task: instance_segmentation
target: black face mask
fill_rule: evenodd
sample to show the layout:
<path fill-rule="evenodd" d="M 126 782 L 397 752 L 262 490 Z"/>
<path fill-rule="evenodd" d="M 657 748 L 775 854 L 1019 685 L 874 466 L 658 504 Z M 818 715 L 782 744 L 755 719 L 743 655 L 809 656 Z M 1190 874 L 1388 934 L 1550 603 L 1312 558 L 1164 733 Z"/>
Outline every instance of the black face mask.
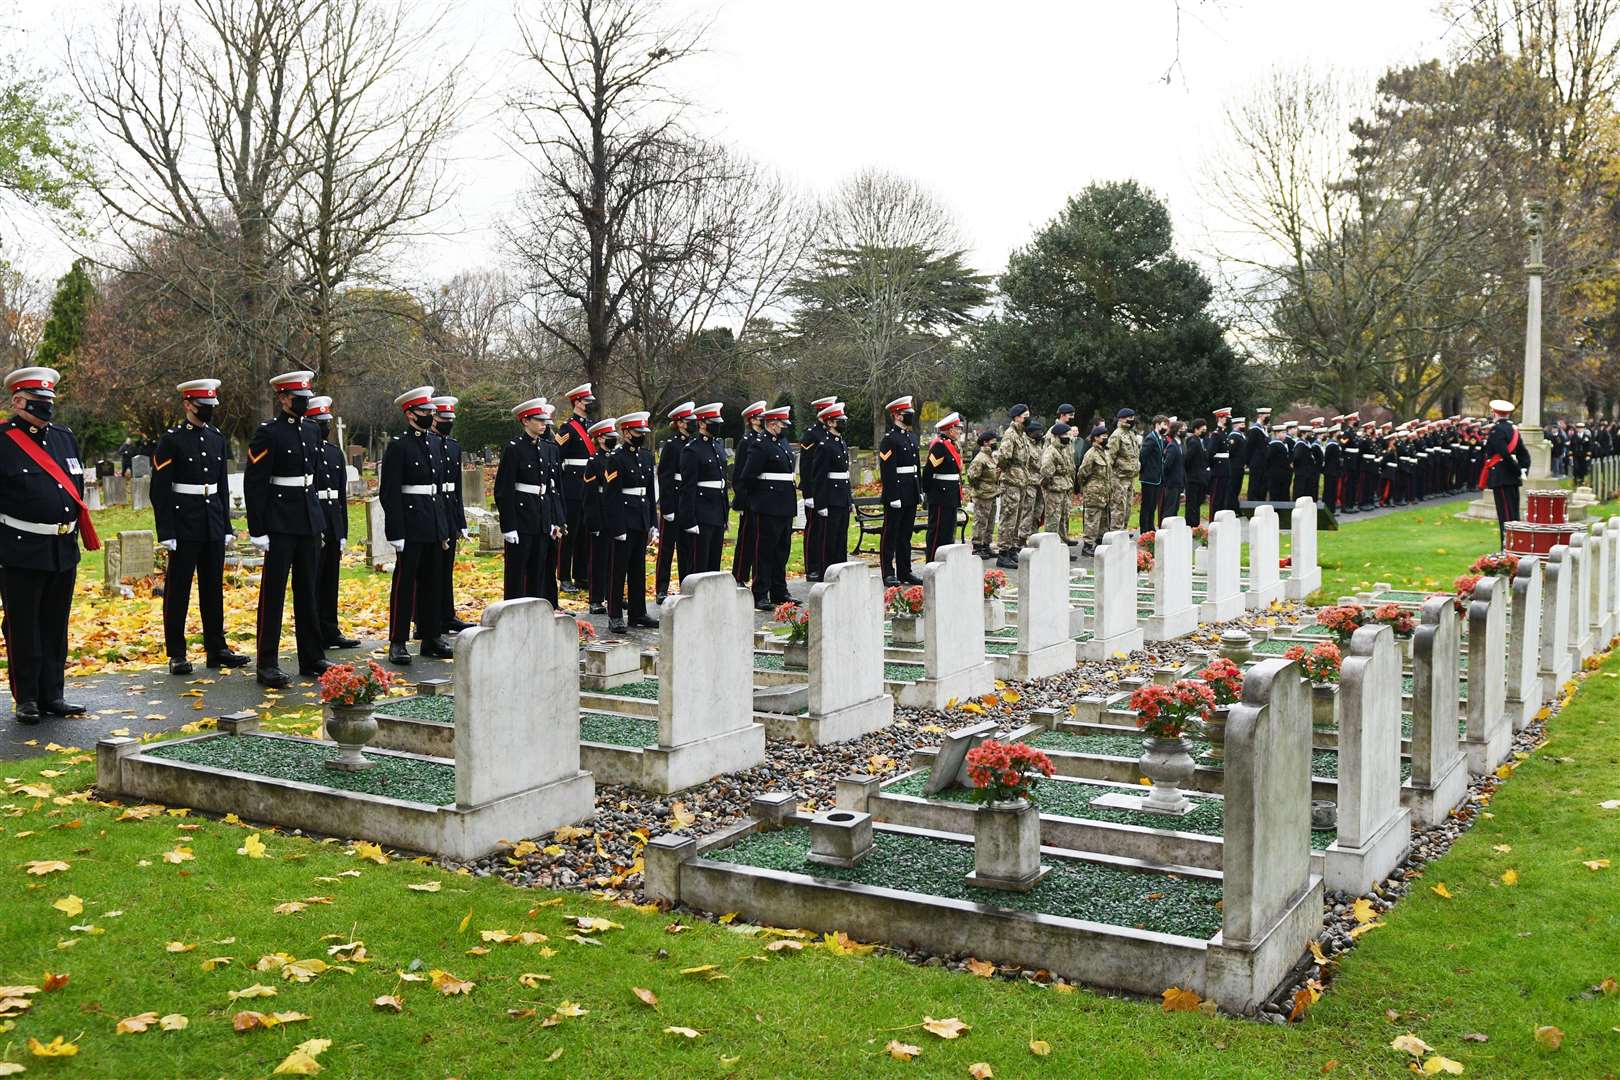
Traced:
<path fill-rule="evenodd" d="M 599 438 L 599 444 L 604 451 L 611 451 L 616 445 L 617 441 L 616 436 L 606 435 Z"/>
<path fill-rule="evenodd" d="M 628 437 L 628 443 L 633 447 L 639 447 L 643 445 L 645 441 L 645 435 L 639 434 L 633 434 Z"/>
<path fill-rule="evenodd" d="M 902 412 L 901 419 L 907 426 L 912 426 L 916 423 L 917 415 L 915 411 L 909 409 Z"/>
<path fill-rule="evenodd" d="M 329 417 L 325 417 L 317 419 L 318 428 L 323 439 L 329 436 L 331 429 L 331 421 Z"/>
<path fill-rule="evenodd" d="M 47 400 L 29 399 L 23 409 L 30 415 L 43 422 L 48 422 L 52 420 L 55 414 L 54 402 Z"/>
<path fill-rule="evenodd" d="M 409 414 L 408 423 L 417 430 L 424 432 L 431 432 L 433 428 L 432 414 L 427 412 L 415 411 Z"/>
<path fill-rule="evenodd" d="M 307 408 L 308 398 L 297 395 L 291 395 L 288 401 L 288 411 L 292 416 L 299 417 L 303 416 Z"/>
<path fill-rule="evenodd" d="M 454 421 L 448 420 L 436 420 L 434 423 L 434 430 L 442 436 L 447 436 L 451 433 Z"/>
<path fill-rule="evenodd" d="M 839 419 L 834 422 L 833 429 L 836 432 L 840 434 L 844 433 L 848 425 L 848 421 L 845 419 Z"/>
<path fill-rule="evenodd" d="M 202 424 L 208 424 L 211 420 L 216 410 L 216 406 L 212 404 L 195 404 L 193 407 L 197 421 Z"/>

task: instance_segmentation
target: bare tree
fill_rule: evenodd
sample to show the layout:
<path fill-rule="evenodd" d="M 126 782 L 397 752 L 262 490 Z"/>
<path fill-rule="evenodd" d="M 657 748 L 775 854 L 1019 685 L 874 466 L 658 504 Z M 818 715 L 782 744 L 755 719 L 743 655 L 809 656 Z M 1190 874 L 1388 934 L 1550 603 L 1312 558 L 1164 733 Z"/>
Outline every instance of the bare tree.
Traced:
<path fill-rule="evenodd" d="M 535 176 L 520 206 L 522 223 L 508 230 L 508 239 L 523 262 L 534 290 L 569 300 L 581 317 L 585 334 L 577 338 L 569 321 L 556 321 L 545 300 L 530 307 L 535 322 L 576 357 L 591 382 L 605 382 L 612 351 L 629 328 L 620 309 L 645 264 L 622 258 L 627 226 L 639 202 L 665 190 L 693 184 L 709 174 L 706 158 L 685 152 L 688 141 L 680 127 L 684 103 L 663 85 L 668 68 L 696 52 L 704 28 L 659 24 L 657 0 L 540 0 L 532 13 L 519 12 L 519 24 L 534 85 L 510 99 L 518 140 L 529 149 Z"/>

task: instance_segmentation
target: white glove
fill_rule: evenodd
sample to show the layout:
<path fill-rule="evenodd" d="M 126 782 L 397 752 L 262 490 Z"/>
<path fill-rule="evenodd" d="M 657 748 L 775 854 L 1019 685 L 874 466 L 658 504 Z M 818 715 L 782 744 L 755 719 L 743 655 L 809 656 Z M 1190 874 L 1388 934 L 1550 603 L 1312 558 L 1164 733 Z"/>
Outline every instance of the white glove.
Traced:
<path fill-rule="evenodd" d="M 462 528 L 460 531 L 460 535 L 463 540 L 471 539 L 470 538 L 471 533 L 469 528 Z"/>
<path fill-rule="evenodd" d="M 828 509 L 824 508 L 817 511 L 818 515 L 822 517 L 828 517 Z"/>
<path fill-rule="evenodd" d="M 627 534 L 620 534 L 613 538 L 617 541 L 622 541 L 627 540 Z"/>
<path fill-rule="evenodd" d="M 250 536 L 250 541 L 253 546 L 261 551 L 267 551 L 270 544 L 270 538 L 267 534 L 262 536 Z"/>
<path fill-rule="evenodd" d="M 234 538 L 234 533 L 226 533 L 222 538 L 224 543 L 229 544 Z"/>
<path fill-rule="evenodd" d="M 663 514 L 663 519 L 667 522 L 673 522 L 675 517 L 674 513 Z"/>
<path fill-rule="evenodd" d="M 806 508 L 815 509 L 815 501 L 811 498 L 804 498 L 803 503 Z"/>
<path fill-rule="evenodd" d="M 657 543 L 659 536 L 659 531 L 657 527 L 654 527 L 650 529 L 648 536 L 651 543 Z"/>
<path fill-rule="evenodd" d="M 888 504 L 890 507 L 897 508 L 901 507 L 901 501 L 897 500 L 893 500 Z"/>
<path fill-rule="evenodd" d="M 402 552 L 407 542 L 403 540 L 394 540 L 390 539 L 389 542 L 396 552 Z"/>
<path fill-rule="evenodd" d="M 160 542 L 168 551 L 173 552 L 177 550 L 178 544 L 178 539 L 167 539 Z"/>
<path fill-rule="evenodd" d="M 503 538 L 506 543 L 515 544 L 519 543 L 519 534 L 515 531 L 507 531 L 502 534 Z"/>
<path fill-rule="evenodd" d="M 559 526 L 553 525 L 550 530 L 551 538 L 554 539 L 561 539 L 563 535 L 563 529 Z"/>
<path fill-rule="evenodd" d="M 700 532 L 700 526 L 692 526 L 685 531 L 692 534 L 696 534 Z"/>

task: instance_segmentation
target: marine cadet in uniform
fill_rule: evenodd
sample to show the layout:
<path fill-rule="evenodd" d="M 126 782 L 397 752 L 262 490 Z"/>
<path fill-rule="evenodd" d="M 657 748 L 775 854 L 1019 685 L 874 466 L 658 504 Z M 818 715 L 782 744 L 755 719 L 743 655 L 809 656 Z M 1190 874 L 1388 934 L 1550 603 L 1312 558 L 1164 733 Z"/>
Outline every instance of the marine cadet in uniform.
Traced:
<path fill-rule="evenodd" d="M 1071 539 L 1069 531 L 1069 511 L 1077 475 L 1071 442 L 1073 429 L 1067 422 L 1057 421 L 1049 433 L 1049 440 L 1043 448 L 1039 470 L 1043 500 L 1044 531 L 1057 533 L 1066 545 L 1074 546 L 1076 542 Z"/>
<path fill-rule="evenodd" d="M 314 487 L 324 456 L 317 426 L 302 419 L 312 394 L 313 372 L 299 369 L 270 379 L 279 415 L 260 424 L 250 441 L 243 482 L 250 542 L 263 553 L 257 623 L 256 674 L 259 683 L 276 689 L 288 686 L 292 679 L 279 668 L 279 643 L 289 573 L 291 577 L 299 674 L 317 677 L 332 665 L 325 659 L 318 604 L 319 554 L 326 521 Z"/>
<path fill-rule="evenodd" d="M 983 430 L 977 436 L 977 450 L 967 469 L 966 478 L 972 502 L 972 543 L 974 552 L 982 558 L 993 557 L 997 518 L 997 502 L 1000 492 L 1000 474 L 995 462 L 997 435 L 993 430 Z"/>
<path fill-rule="evenodd" d="M 611 575 L 611 564 L 614 544 L 612 536 L 604 527 L 603 499 L 608 457 L 617 446 L 616 419 L 606 418 L 592 423 L 587 430 L 594 450 L 583 471 L 581 492 L 583 507 L 581 521 L 590 538 L 588 550 L 588 587 L 589 611 L 593 614 L 608 613 L 607 596 Z"/>
<path fill-rule="evenodd" d="M 821 531 L 825 523 L 824 515 L 817 514 L 811 479 L 817 447 L 828 431 L 828 425 L 820 419 L 822 412 L 837 403 L 836 397 L 820 397 L 811 402 L 812 422 L 806 425 L 806 430 L 798 445 L 798 469 L 800 493 L 804 501 L 806 521 L 803 546 L 807 582 L 814 583 L 820 581 L 825 563 L 821 561 L 821 553 L 826 547 Z"/>
<path fill-rule="evenodd" d="M 646 550 L 649 538 L 658 534 L 654 504 L 654 459 L 646 444 L 649 431 L 649 412 L 632 412 L 617 419 L 621 443 L 608 454 L 603 479 L 602 513 L 604 532 L 612 541 L 607 598 L 610 632 L 625 632 L 631 626 L 652 628 L 659 624 L 646 613 Z"/>
<path fill-rule="evenodd" d="M 738 533 L 733 555 L 732 575 L 741 586 L 751 582 L 756 545 L 753 533 L 752 500 L 751 488 L 743 478 L 749 454 L 765 437 L 762 430 L 762 417 L 766 409 L 766 401 L 754 401 L 743 410 L 742 415 L 745 430 L 741 438 L 737 441 L 732 469 L 733 507 L 738 513 Z"/>
<path fill-rule="evenodd" d="M 36 724 L 45 716 L 75 716 L 85 713 L 85 706 L 64 700 L 69 618 L 81 538 L 87 551 L 101 547 L 83 499 L 83 469 L 75 436 L 68 427 L 52 423 L 59 372 L 48 367 L 28 367 L 12 371 L 5 380 L 13 415 L 3 424 L 6 438 L 0 439 L 0 578 L 8 678 L 16 717 L 20 724 Z"/>
<path fill-rule="evenodd" d="M 1097 424 L 1088 435 L 1088 446 L 1078 472 L 1083 511 L 1083 556 L 1094 556 L 1096 546 L 1115 524 L 1112 517 L 1114 498 L 1114 485 L 1107 442 L 1110 433 L 1105 425 Z"/>
<path fill-rule="evenodd" d="M 934 561 L 938 548 L 955 544 L 958 513 L 962 503 L 962 478 L 964 470 L 959 442 L 964 426 L 959 413 L 952 412 L 935 423 L 935 435 L 929 446 L 921 467 L 922 492 L 927 509 L 925 537 L 925 561 Z"/>
<path fill-rule="evenodd" d="M 591 408 L 595 401 L 590 382 L 571 389 L 566 395 L 571 405 L 571 414 L 557 429 L 555 437 L 561 450 L 562 496 L 567 515 L 565 534 L 559 549 L 558 575 L 562 592 L 572 593 L 588 589 L 591 533 L 584 527 L 583 470 L 596 449 L 588 432 Z"/>
<path fill-rule="evenodd" d="M 881 490 L 884 514 L 880 546 L 880 564 L 885 585 L 918 584 L 921 580 L 912 573 L 912 538 L 920 495 L 918 479 L 919 453 L 916 439 L 909 429 L 916 419 L 911 396 L 903 396 L 888 403 L 884 409 L 891 423 L 878 448 Z"/>
<path fill-rule="evenodd" d="M 680 471 L 682 475 L 681 511 L 677 516 L 677 524 L 691 538 L 692 566 L 681 565 L 681 575 L 720 571 L 728 517 L 727 481 L 726 477 L 727 455 L 719 436 L 722 419 L 722 404 L 717 402 L 698 407 L 693 415 L 698 427 L 697 435 L 688 441 L 682 452 Z"/>
<path fill-rule="evenodd" d="M 442 594 L 439 576 L 450 533 L 446 503 L 441 488 L 443 468 L 442 440 L 433 431 L 433 387 L 423 386 L 395 397 L 395 405 L 405 413 L 408 431 L 391 439 L 380 464 L 379 498 L 385 517 L 385 536 L 396 552 L 390 600 L 388 661 L 401 666 L 413 662 L 407 646 L 413 619 L 422 656 L 449 659 L 453 654 L 449 645 L 438 636 L 442 628 L 438 609 Z"/>
<path fill-rule="evenodd" d="M 1516 427 L 1508 418 L 1515 406 L 1506 400 L 1497 399 L 1490 402 L 1493 422 L 1484 444 L 1484 458 L 1478 480 L 1478 488 L 1492 490 L 1499 527 L 1499 544 L 1505 549 L 1505 523 L 1519 520 L 1519 492 L 1523 475 L 1531 468 L 1531 459 Z"/>
<path fill-rule="evenodd" d="M 320 435 L 321 465 L 317 473 L 316 492 L 323 516 L 322 544 L 319 555 L 317 601 L 322 639 L 325 649 L 347 649 L 357 647 L 360 641 L 343 635 L 338 615 L 341 560 L 347 537 L 346 463 L 340 449 L 330 441 L 332 398 L 317 395 L 309 400 L 304 418 L 315 423 Z"/>
<path fill-rule="evenodd" d="M 558 606 L 555 550 L 562 537 L 566 513 L 558 486 L 559 467 L 545 452 L 556 448 L 548 432 L 550 407 L 544 398 L 533 398 L 511 409 L 523 430 L 503 448 L 494 485 L 494 496 L 504 543 L 504 598 L 540 597 Z"/>
<path fill-rule="evenodd" d="M 791 524 L 798 505 L 795 490 L 794 457 L 791 443 L 781 435 L 790 412 L 784 407 L 762 411 L 764 429 L 737 470 L 738 482 L 747 484 L 751 493 L 749 504 L 754 525 L 750 542 L 755 549 L 751 556 L 753 572 L 752 587 L 756 610 L 771 610 L 775 604 L 791 601 L 786 580 L 786 566 L 791 543 Z M 739 534 L 739 547 L 745 541 Z"/>
<path fill-rule="evenodd" d="M 187 655 L 186 626 L 193 576 L 196 580 L 205 659 L 209 668 L 244 666 L 249 658 L 231 651 L 225 639 L 223 611 L 223 568 L 226 545 L 231 535 L 225 437 L 210 423 L 218 402 L 219 379 L 200 379 L 179 383 L 185 420 L 159 438 L 153 460 L 150 493 L 157 538 L 169 552 L 165 574 L 163 608 L 166 651 L 171 675 L 189 675 L 195 670 Z"/>
<path fill-rule="evenodd" d="M 1231 462 L 1233 457 L 1233 439 L 1231 429 L 1233 411 L 1231 407 L 1221 407 L 1213 411 L 1214 425 L 1205 440 L 1209 469 L 1210 519 L 1221 509 L 1225 509 L 1228 489 L 1230 485 Z"/>
<path fill-rule="evenodd" d="M 1029 407 L 1019 402 L 1009 410 L 1009 422 L 1001 436 L 994 456 L 1001 476 L 1001 495 L 998 567 L 1017 570 L 1017 559 L 1035 516 L 1032 499 L 1035 488 L 1032 484 L 1038 465 L 1035 447 L 1025 430 L 1029 420 Z"/>
<path fill-rule="evenodd" d="M 823 426 L 823 434 L 817 441 L 813 461 L 805 489 L 807 512 L 819 522 L 814 559 L 821 570 L 848 560 L 848 524 L 853 502 L 850 475 L 850 454 L 844 435 L 848 423 L 843 403 L 834 401 L 821 409 L 817 418 Z"/>
<path fill-rule="evenodd" d="M 1129 530 L 1131 500 L 1134 483 L 1140 471 L 1142 438 L 1134 431 L 1136 414 L 1133 409 L 1127 407 L 1117 410 L 1115 426 L 1107 439 L 1108 468 L 1111 485 L 1109 512 L 1110 529 Z"/>
<path fill-rule="evenodd" d="M 460 399 L 453 396 L 437 396 L 432 401 L 435 411 L 433 431 L 440 437 L 443 456 L 441 492 L 445 499 L 450 531 L 440 570 L 441 601 L 438 607 L 443 632 L 458 632 L 475 625 L 458 618 L 455 612 L 454 589 L 454 570 L 458 541 L 471 538 L 467 523 L 461 482 L 462 446 L 452 435 L 456 417 L 455 408 Z"/>
<path fill-rule="evenodd" d="M 1321 475 L 1325 466 L 1325 449 L 1318 440 L 1323 432 L 1322 418 L 1317 418 L 1305 429 L 1302 440 L 1295 445 L 1292 458 L 1293 478 L 1292 498 L 1308 497 L 1314 501 L 1318 499 Z"/>
<path fill-rule="evenodd" d="M 1271 440 L 1269 428 L 1270 407 L 1255 409 L 1255 420 L 1245 433 L 1245 462 L 1248 472 L 1247 497 L 1249 501 L 1267 501 L 1269 468 L 1269 444 Z"/>
<path fill-rule="evenodd" d="M 696 405 L 688 400 L 667 412 L 673 431 L 660 450 L 657 469 L 658 508 L 660 519 L 658 549 L 655 570 L 655 601 L 661 604 L 667 596 L 672 567 L 678 553 L 681 558 L 679 573 L 684 576 L 692 554 L 686 540 L 688 534 L 674 526 L 680 505 L 683 479 L 680 470 L 682 452 L 691 435 L 690 426 Z"/>

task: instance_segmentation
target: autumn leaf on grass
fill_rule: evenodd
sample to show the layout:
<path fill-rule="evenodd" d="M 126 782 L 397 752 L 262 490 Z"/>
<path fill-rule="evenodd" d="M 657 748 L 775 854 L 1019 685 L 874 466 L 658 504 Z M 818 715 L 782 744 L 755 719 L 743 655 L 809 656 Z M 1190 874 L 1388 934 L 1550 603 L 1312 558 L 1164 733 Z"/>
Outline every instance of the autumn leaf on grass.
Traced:
<path fill-rule="evenodd" d="M 446 971 L 435 969 L 430 972 L 431 985 L 445 996 L 449 996 L 469 994 L 475 986 L 474 982 L 460 979 Z"/>
<path fill-rule="evenodd" d="M 1458 1075 L 1464 1073 L 1464 1066 L 1459 1062 L 1440 1055 L 1434 1055 L 1423 1061 L 1421 1072 L 1425 1075 L 1435 1075 L 1443 1072 L 1447 1074 Z"/>
<path fill-rule="evenodd" d="M 165 951 L 169 953 L 184 953 L 194 951 L 198 946 L 194 943 L 187 943 L 175 940 L 168 942 L 165 947 Z"/>
<path fill-rule="evenodd" d="M 120 1035 L 145 1032 L 150 1026 L 158 1021 L 158 1014 L 154 1011 L 149 1011 L 122 1019 L 117 1022 L 115 1032 Z"/>
<path fill-rule="evenodd" d="M 237 854 L 257 859 L 264 858 L 266 853 L 266 847 L 258 833 L 254 833 L 246 837 L 241 848 L 237 848 Z"/>
<path fill-rule="evenodd" d="M 26 1071 L 26 1067 L 18 1063 L 11 1062 L 0 1060 L 0 1077 L 7 1077 L 19 1074 Z"/>
<path fill-rule="evenodd" d="M 383 995 L 373 999 L 372 1004 L 379 1009 L 387 1009 L 396 1012 L 401 1012 L 403 1008 L 403 1002 L 401 998 L 395 995 Z"/>
<path fill-rule="evenodd" d="M 1378 914 L 1372 902 L 1364 898 L 1359 898 L 1353 903 L 1352 912 L 1357 924 L 1365 924 L 1374 920 Z"/>
<path fill-rule="evenodd" d="M 177 864 L 195 859 L 192 848 L 185 846 L 178 846 L 171 850 L 163 853 L 163 860 L 171 864 Z"/>
<path fill-rule="evenodd" d="M 575 1018 L 588 1015 L 588 1011 L 574 1002 L 565 1000 L 558 1005 L 553 1014 L 557 1016 Z"/>
<path fill-rule="evenodd" d="M 1587 867 L 1589 870 L 1596 871 L 1609 868 L 1611 863 L 1609 858 L 1600 858 L 1602 859 L 1583 860 L 1583 865 Z"/>
<path fill-rule="evenodd" d="M 332 1040 L 319 1038 L 305 1041 L 299 1045 L 273 1070 L 273 1074 L 296 1075 L 312 1075 L 320 1071 L 322 1067 L 316 1059 L 322 1053 L 331 1046 Z"/>
<path fill-rule="evenodd" d="M 1389 1044 L 1391 1049 L 1408 1054 L 1415 1057 L 1420 1057 L 1432 1049 L 1428 1044 L 1414 1034 L 1409 1033 L 1398 1036 Z"/>
<path fill-rule="evenodd" d="M 306 910 L 308 905 L 304 903 L 295 901 L 289 901 L 275 906 L 272 910 L 274 914 L 283 915 L 299 914 Z"/>
<path fill-rule="evenodd" d="M 1447 887 L 1445 882 L 1442 881 L 1430 887 L 1430 891 L 1444 899 L 1453 899 L 1453 895 Z"/>
<path fill-rule="evenodd" d="M 565 918 L 574 922 L 580 931 L 587 934 L 623 928 L 621 924 L 616 923 L 604 918 L 585 916 L 565 916 Z"/>
<path fill-rule="evenodd" d="M 435 880 L 426 882 L 409 884 L 407 886 L 408 890 L 428 893 L 436 893 L 440 891 L 441 883 Z"/>
<path fill-rule="evenodd" d="M 658 1003 L 658 999 L 654 993 L 648 989 L 639 987 L 632 987 L 633 994 L 641 1001 L 645 1004 L 651 1007 L 656 1007 Z"/>
<path fill-rule="evenodd" d="M 1519 875 L 1516 869 L 1510 868 L 1503 872 L 1500 878 L 1501 883 L 1506 886 L 1517 886 L 1519 879 Z"/>
<path fill-rule="evenodd" d="M 907 1044 L 891 1039 L 883 1049 L 896 1060 L 904 1062 L 909 1061 L 922 1053 L 921 1048 L 915 1045 Z"/>
<path fill-rule="evenodd" d="M 803 942 L 787 939 L 778 939 L 766 944 L 764 948 L 767 952 L 794 951 L 801 951 L 804 947 Z"/>
<path fill-rule="evenodd" d="M 275 996 L 277 992 L 275 987 L 263 984 L 254 984 L 241 990 L 229 992 L 229 1000 L 236 1000 Z"/>
<path fill-rule="evenodd" d="M 49 1043 L 40 1043 L 36 1038 L 30 1037 L 27 1044 L 29 1051 L 33 1056 L 42 1057 L 70 1057 L 76 1055 L 79 1049 L 78 1043 L 65 1040 L 63 1036 L 58 1035 L 52 1038 Z"/>
<path fill-rule="evenodd" d="M 975 1080 L 990 1080 L 994 1075 L 992 1068 L 987 1062 L 978 1062 L 971 1064 L 968 1068 L 968 1075 Z"/>
<path fill-rule="evenodd" d="M 552 979 L 551 975 L 538 973 L 527 972 L 519 975 L 517 980 L 521 986 L 532 989 L 537 987 L 543 982 L 548 982 Z"/>
<path fill-rule="evenodd" d="M 1535 1041 L 1547 1050 L 1554 1051 L 1559 1049 L 1565 1036 L 1564 1032 L 1555 1026 L 1536 1026 L 1534 1033 Z"/>
<path fill-rule="evenodd" d="M 378 844 L 365 841 L 358 841 L 353 844 L 353 854 L 359 858 L 373 862 L 380 865 L 385 864 L 389 861 L 388 857 Z"/>
<path fill-rule="evenodd" d="M 1050 1056 L 1052 1049 L 1050 1043 L 1044 1040 L 1031 1040 L 1028 1045 L 1029 1049 L 1035 1056 L 1043 1057 Z"/>
<path fill-rule="evenodd" d="M 864 956 L 873 952 L 876 946 L 857 942 L 848 937 L 843 931 L 823 934 L 821 945 L 824 949 L 834 955 L 841 956 Z"/>
<path fill-rule="evenodd" d="M 57 872 L 64 872 L 72 868 L 69 863 L 59 860 L 32 860 L 23 864 L 27 873 L 32 876 L 43 876 Z"/>
<path fill-rule="evenodd" d="M 1197 1011 L 1202 1000 L 1200 996 L 1195 991 L 1172 986 L 1162 993 L 1162 1008 L 1165 1012 L 1188 1011 Z"/>
<path fill-rule="evenodd" d="M 170 1013 L 159 1018 L 159 1025 L 162 1030 L 169 1031 L 178 1031 L 186 1029 L 189 1025 L 189 1020 L 184 1014 Z"/>
<path fill-rule="evenodd" d="M 82 899 L 76 895 L 71 894 L 53 902 L 51 906 L 57 910 L 69 916 L 77 916 L 83 912 L 84 908 Z"/>
<path fill-rule="evenodd" d="M 65 973 L 54 973 L 47 971 L 42 974 L 41 980 L 44 992 L 52 992 L 66 986 L 71 976 Z M 4 996 L 1 990 L 0 996 Z"/>
<path fill-rule="evenodd" d="M 681 1036 L 690 1039 L 695 1039 L 700 1037 L 701 1033 L 694 1029 L 688 1027 L 668 1026 L 663 1029 L 663 1033 Z"/>
<path fill-rule="evenodd" d="M 993 963 L 973 958 L 966 962 L 966 968 L 971 974 L 983 978 L 989 978 L 994 975 L 996 968 Z"/>
<path fill-rule="evenodd" d="M 926 1015 L 921 1025 L 924 1029 L 945 1040 L 953 1040 L 959 1037 L 962 1032 L 971 1029 L 969 1025 L 954 1017 L 937 1020 Z"/>

